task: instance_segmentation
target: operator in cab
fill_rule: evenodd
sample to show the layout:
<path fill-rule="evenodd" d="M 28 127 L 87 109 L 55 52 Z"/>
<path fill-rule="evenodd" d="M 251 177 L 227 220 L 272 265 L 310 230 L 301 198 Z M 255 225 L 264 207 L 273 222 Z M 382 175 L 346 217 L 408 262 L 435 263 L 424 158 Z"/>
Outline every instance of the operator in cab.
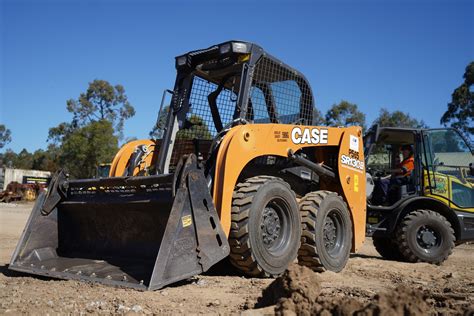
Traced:
<path fill-rule="evenodd" d="M 394 203 L 396 198 L 400 197 L 392 197 L 390 193 L 394 191 L 392 190 L 399 187 L 399 186 L 408 184 L 410 176 L 414 169 L 414 160 L 413 149 L 412 145 L 401 145 L 401 151 L 403 159 L 398 165 L 396 169 L 390 170 L 391 174 L 385 177 L 375 180 L 375 185 L 374 192 L 372 200 L 373 204 L 378 205 L 390 205 Z"/>

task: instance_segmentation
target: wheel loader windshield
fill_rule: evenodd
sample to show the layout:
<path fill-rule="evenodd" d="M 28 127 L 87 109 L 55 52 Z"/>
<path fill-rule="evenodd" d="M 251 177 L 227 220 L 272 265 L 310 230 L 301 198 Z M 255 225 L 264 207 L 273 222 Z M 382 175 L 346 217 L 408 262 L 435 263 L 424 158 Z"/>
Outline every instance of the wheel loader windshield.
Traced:
<path fill-rule="evenodd" d="M 425 151 L 424 164 L 428 172 L 425 172 L 425 177 L 426 187 L 430 188 L 430 193 L 447 199 L 453 202 L 457 207 L 464 208 L 470 208 L 474 207 L 474 178 L 472 177 L 470 168 L 474 163 L 474 157 L 472 151 L 467 143 L 456 130 L 448 129 L 435 129 L 426 131 L 424 139 Z"/>

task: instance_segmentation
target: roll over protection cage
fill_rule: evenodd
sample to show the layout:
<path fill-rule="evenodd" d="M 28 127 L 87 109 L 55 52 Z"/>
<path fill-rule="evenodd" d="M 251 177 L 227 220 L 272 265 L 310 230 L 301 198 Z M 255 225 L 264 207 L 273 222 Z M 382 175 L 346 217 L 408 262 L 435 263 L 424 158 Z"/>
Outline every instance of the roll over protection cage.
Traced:
<path fill-rule="evenodd" d="M 174 146 L 177 132 L 186 126 L 186 116 L 190 108 L 190 96 L 197 67 L 208 61 L 215 60 L 221 62 L 227 59 L 237 61 L 242 56 L 246 56 L 247 60 L 241 62 L 240 81 L 235 108 L 233 114 L 231 126 L 239 125 L 246 121 L 253 110 L 250 98 L 252 87 L 256 87 L 262 90 L 265 100 L 269 117 L 271 123 L 281 123 L 276 108 L 275 95 L 271 90 L 267 82 L 254 82 L 255 72 L 260 69 L 256 68 L 265 61 L 266 69 L 262 69 L 261 73 L 273 76 L 272 79 L 294 78 L 301 92 L 299 114 L 298 121 L 293 123 L 305 125 L 313 125 L 314 98 L 311 87 L 303 74 L 266 52 L 260 46 L 253 43 L 240 41 L 229 41 L 200 50 L 192 51 L 184 55 L 177 56 L 175 65 L 177 70 L 177 75 L 170 107 L 164 130 L 162 143 L 156 163 L 156 174 L 168 173 L 171 154 Z M 204 79 L 219 86 L 208 98 L 213 121 L 217 132 L 220 132 L 223 126 L 215 100 L 229 78 L 229 73 L 222 78 L 208 77 Z M 283 102 L 288 102 L 288 93 L 283 92 Z"/>

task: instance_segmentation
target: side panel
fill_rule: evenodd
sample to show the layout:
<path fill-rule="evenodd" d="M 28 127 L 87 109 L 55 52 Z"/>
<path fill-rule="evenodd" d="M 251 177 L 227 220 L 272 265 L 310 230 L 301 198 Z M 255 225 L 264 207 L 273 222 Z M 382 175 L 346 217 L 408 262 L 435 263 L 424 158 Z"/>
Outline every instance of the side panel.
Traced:
<path fill-rule="evenodd" d="M 460 206 L 452 202 L 457 199 L 454 196 L 453 189 L 453 185 L 458 185 L 458 187 L 462 187 L 466 190 L 473 190 L 474 188 L 470 182 L 466 181 L 460 181 L 456 176 L 447 175 L 437 172 L 432 172 L 428 173 L 425 169 L 424 174 L 424 196 L 433 198 L 442 202 L 447 206 L 454 210 L 463 212 L 474 213 L 474 206 L 470 200 Z M 432 188 L 430 189 L 429 181 L 428 176 L 429 176 L 432 182 Z"/>
<path fill-rule="evenodd" d="M 351 211 L 354 225 L 354 252 L 361 246 L 365 238 L 366 195 L 365 190 L 365 172 L 361 131 L 359 127 L 338 128 L 330 127 L 300 126 L 281 124 L 252 124 L 236 126 L 227 133 L 219 149 L 216 164 L 216 174 L 214 184 L 214 203 L 219 214 L 224 232 L 228 235 L 230 231 L 232 195 L 239 176 L 244 167 L 254 158 L 265 155 L 271 155 L 287 157 L 290 149 L 296 152 L 301 148 L 315 146 L 339 146 L 339 178 L 344 195 Z M 305 134 L 305 130 L 319 130 L 319 140 L 312 134 Z M 327 132 L 327 137 L 320 137 Z M 363 164 L 355 163 L 357 160 Z"/>

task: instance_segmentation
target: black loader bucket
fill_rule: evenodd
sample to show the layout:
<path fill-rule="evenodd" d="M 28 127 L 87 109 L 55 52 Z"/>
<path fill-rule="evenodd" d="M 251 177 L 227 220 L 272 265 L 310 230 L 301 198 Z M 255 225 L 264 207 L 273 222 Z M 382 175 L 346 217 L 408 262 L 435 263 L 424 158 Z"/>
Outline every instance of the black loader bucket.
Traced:
<path fill-rule="evenodd" d="M 124 177 L 81 180 L 68 180 L 64 171 L 57 172 L 51 182 L 47 193 L 39 196 L 12 258 L 9 268 L 13 270 L 57 278 L 99 282 L 110 285 L 153 290 L 203 272 L 229 254 L 229 246 L 210 195 L 203 172 L 199 169 L 195 155 L 189 155 L 181 161 L 175 174 L 140 177 Z"/>

